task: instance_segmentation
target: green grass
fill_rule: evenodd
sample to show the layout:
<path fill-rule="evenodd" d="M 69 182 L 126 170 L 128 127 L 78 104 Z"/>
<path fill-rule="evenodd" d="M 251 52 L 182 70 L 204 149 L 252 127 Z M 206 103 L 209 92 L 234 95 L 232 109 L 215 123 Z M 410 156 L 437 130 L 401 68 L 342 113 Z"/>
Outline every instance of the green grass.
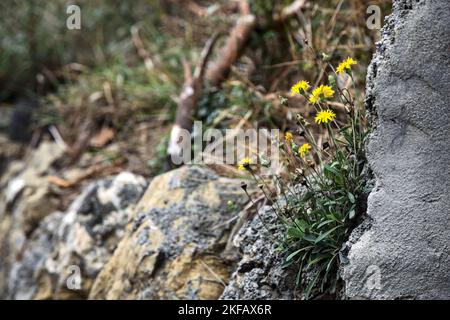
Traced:
<path fill-rule="evenodd" d="M 281 214 L 296 217 L 287 226 L 286 236 L 283 242 L 283 249 L 286 255 L 286 265 L 297 264 L 299 270 L 297 281 L 298 286 L 302 284 L 302 276 L 304 272 L 312 272 L 315 276 L 305 286 L 305 297 L 310 299 L 313 289 L 335 295 L 338 282 L 338 269 L 340 262 L 339 255 L 342 245 L 347 239 L 355 223 L 356 218 L 364 211 L 360 204 L 365 201 L 367 192 L 365 175 L 361 167 L 363 159 L 356 160 L 342 153 L 338 155 L 329 163 L 323 166 L 323 170 L 313 177 L 309 176 L 309 182 L 305 186 L 302 193 L 288 196 L 288 205 Z"/>

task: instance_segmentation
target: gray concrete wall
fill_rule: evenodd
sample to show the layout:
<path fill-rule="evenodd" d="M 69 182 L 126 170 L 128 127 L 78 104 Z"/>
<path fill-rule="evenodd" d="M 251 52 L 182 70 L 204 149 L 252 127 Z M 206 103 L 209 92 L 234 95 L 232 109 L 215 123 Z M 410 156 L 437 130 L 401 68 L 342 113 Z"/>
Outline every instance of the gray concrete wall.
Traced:
<path fill-rule="evenodd" d="M 374 174 L 375 186 L 369 197 L 365 232 L 356 230 L 349 254 L 349 264 L 342 269 L 345 282 L 345 296 L 356 299 L 450 299 L 450 79 L 450 0 L 434 0 L 420 1 L 394 0 L 393 14 L 386 20 L 381 41 L 368 73 L 367 84 L 366 104 L 372 115 L 373 130 L 368 145 L 368 159 Z"/>

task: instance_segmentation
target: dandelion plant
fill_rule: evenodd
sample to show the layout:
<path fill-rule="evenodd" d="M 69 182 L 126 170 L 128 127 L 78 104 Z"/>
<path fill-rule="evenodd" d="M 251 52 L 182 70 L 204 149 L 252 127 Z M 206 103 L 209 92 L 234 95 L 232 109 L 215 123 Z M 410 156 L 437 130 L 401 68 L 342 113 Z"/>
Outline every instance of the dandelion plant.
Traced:
<path fill-rule="evenodd" d="M 337 86 L 335 78 L 344 76 L 353 81 L 351 69 L 358 62 L 348 57 L 335 68 L 329 63 L 329 84 L 321 84 L 312 90 L 308 81 L 302 80 L 291 86 L 291 96 L 301 95 L 307 100 L 315 115 L 312 126 L 302 115 L 297 115 L 298 133 L 305 142 L 300 145 L 296 144 L 294 134 L 289 131 L 285 133 L 283 151 L 290 163 L 296 166 L 291 174 L 294 183 L 276 179 L 277 183 L 284 184 L 280 188 L 285 204 L 272 206 L 286 230 L 285 236 L 282 240 L 281 250 L 285 253 L 285 266 L 297 266 L 297 285 L 302 286 L 306 300 L 321 293 L 335 295 L 339 284 L 338 270 L 343 258 L 341 249 L 353 228 L 357 219 L 363 212 L 366 195 L 366 180 L 364 142 L 367 130 L 364 110 L 356 104 L 348 88 Z M 255 179 L 262 181 L 255 173 L 248 158 L 243 158 L 239 164 L 239 170 L 249 170 Z M 311 127 L 316 125 L 324 133 L 319 142 Z M 331 99 L 338 99 L 341 110 L 333 110 Z"/>

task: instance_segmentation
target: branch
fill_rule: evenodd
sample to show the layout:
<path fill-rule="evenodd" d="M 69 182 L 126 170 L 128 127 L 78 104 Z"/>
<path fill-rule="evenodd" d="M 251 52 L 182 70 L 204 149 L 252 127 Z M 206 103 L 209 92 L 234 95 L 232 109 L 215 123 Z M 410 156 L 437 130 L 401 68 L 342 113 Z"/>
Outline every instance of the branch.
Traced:
<path fill-rule="evenodd" d="M 195 70 L 194 75 L 192 75 L 190 67 L 187 61 L 183 60 L 184 78 L 184 83 L 183 88 L 179 96 L 175 122 L 172 128 L 167 152 L 170 159 L 170 157 L 180 154 L 182 147 L 178 144 L 181 136 L 181 130 L 186 130 L 191 131 L 193 123 L 193 118 L 197 104 L 197 101 L 202 92 L 204 75 L 207 62 L 212 52 L 214 46 L 221 34 L 216 32 L 206 43 L 201 53 L 200 60 Z M 169 158 L 168 160 L 169 164 L 171 163 Z"/>
<path fill-rule="evenodd" d="M 210 67 L 206 68 L 208 59 L 216 42 L 220 35 L 217 33 L 208 40 L 202 52 L 201 57 L 193 76 L 192 76 L 189 65 L 185 61 L 183 62 L 185 78 L 183 89 L 178 100 L 178 107 L 175 122 L 171 132 L 168 150 L 168 164 L 172 167 L 170 158 L 179 155 L 183 147 L 179 141 L 182 135 L 182 130 L 186 130 L 191 131 L 193 123 L 193 118 L 197 105 L 197 101 L 202 92 L 203 86 L 203 80 L 204 76 L 213 87 L 218 87 L 228 76 L 232 67 L 243 53 L 251 34 L 257 25 L 256 18 L 251 12 L 249 4 L 247 0 L 239 0 L 238 4 L 240 16 L 235 26 L 230 32 L 229 36 L 225 44 L 221 49 L 215 61 L 211 63 Z M 286 7 L 278 14 L 273 17 L 274 22 L 278 23 L 283 22 L 296 14 L 305 4 L 307 0 L 298 0 Z"/>
<path fill-rule="evenodd" d="M 231 67 L 239 58 L 243 52 L 249 38 L 256 25 L 256 17 L 250 13 L 250 8 L 247 1 L 239 1 L 239 9 L 241 13 L 241 16 L 238 20 L 236 25 L 230 33 L 228 40 L 221 50 L 216 60 L 212 64 L 210 68 L 208 68 L 206 76 L 211 85 L 217 87 L 228 77 Z"/>

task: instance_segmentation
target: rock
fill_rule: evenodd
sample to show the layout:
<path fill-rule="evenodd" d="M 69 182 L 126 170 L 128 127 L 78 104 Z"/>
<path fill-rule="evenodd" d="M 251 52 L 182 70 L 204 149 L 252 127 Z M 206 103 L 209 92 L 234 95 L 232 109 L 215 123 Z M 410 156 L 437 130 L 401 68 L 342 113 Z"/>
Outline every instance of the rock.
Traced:
<path fill-rule="evenodd" d="M 372 115 L 373 131 L 369 139 L 367 156 L 375 178 L 375 187 L 368 199 L 368 217 L 371 225 L 355 231 L 359 234 L 353 239 L 348 257 L 349 263 L 343 269 L 346 296 L 355 299 L 450 299 L 450 200 L 448 196 L 450 189 L 450 122 L 448 118 L 449 110 L 450 84 L 450 33 L 448 27 L 450 20 L 450 2 L 446 0 L 420 1 L 395 0 L 393 13 L 387 20 L 377 52 L 370 66 L 367 81 L 366 104 Z"/>
<path fill-rule="evenodd" d="M 241 299 L 255 299 L 259 300 L 272 299 L 296 299 L 295 280 L 296 272 L 292 269 L 286 269 L 282 267 L 283 263 L 283 257 L 276 250 L 278 245 L 277 240 L 282 239 L 283 235 L 283 230 L 276 226 L 279 224 L 279 220 L 271 207 L 266 206 L 262 208 L 254 219 L 246 223 L 235 237 L 233 241 L 236 248 L 242 251 L 243 255 L 237 266 L 236 270 L 232 275 L 229 283 L 225 289 L 220 299 L 230 300 Z M 264 222 L 264 226 L 260 219 L 261 217 Z"/>
<path fill-rule="evenodd" d="M 145 179 L 127 172 L 123 172 L 116 176 L 100 180 L 89 185 L 75 201 L 66 212 L 54 212 L 44 218 L 28 239 L 24 242 L 21 255 L 12 264 L 8 278 L 8 297 L 12 299 L 67 299 L 86 298 L 95 278 L 111 256 L 119 241 L 124 236 L 124 228 L 127 223 L 133 208 L 144 192 L 146 184 Z M 68 283 L 70 279 L 76 280 L 73 287 Z"/>
<path fill-rule="evenodd" d="M 220 177 L 208 169 L 196 166 L 186 166 L 168 173 L 155 177 L 137 206 L 131 222 L 127 227 L 125 235 L 111 258 L 96 279 L 90 294 L 90 299 L 216 299 L 220 296 L 231 273 L 232 265 L 220 256 L 226 244 L 230 227 L 229 221 L 236 213 L 231 210 L 227 203 L 232 200 L 238 207 L 244 204 L 247 200 L 240 186 L 240 180 Z"/>
<path fill-rule="evenodd" d="M 64 155 L 64 151 L 57 144 L 43 141 L 40 145 L 25 161 L 13 161 L 5 171 L 0 180 L 0 221 L 0 272 L 0 298 L 5 294 L 7 285 L 7 274 L 16 256 L 20 254 L 27 237 L 36 227 L 43 218 L 50 213 L 56 210 L 59 204 L 58 199 L 52 193 L 46 176 L 52 169 L 52 165 Z"/>
<path fill-rule="evenodd" d="M 47 174 L 51 169 L 51 165 L 63 156 L 64 152 L 57 144 L 49 142 L 43 142 L 31 155 L 26 161 L 16 161 L 12 163 L 0 181 L 0 186 L 4 187 L 4 191 L 0 196 L 0 220 L 5 214 L 10 214 L 15 216 L 25 232 L 27 234 L 33 230 L 42 218 L 56 209 L 59 202 L 52 194 L 47 178 Z"/>
<path fill-rule="evenodd" d="M 44 284 L 37 281 L 35 273 L 41 271 L 44 267 L 45 259 L 50 256 L 55 244 L 53 238 L 55 231 L 61 223 L 64 214 L 60 212 L 55 212 L 44 219 L 40 226 L 32 236 L 26 243 L 18 256 L 13 258 L 18 260 L 13 262 L 8 274 L 8 281 L 6 290 L 7 294 L 6 298 L 22 300 L 28 300 L 35 297 L 38 290 L 42 291 L 47 290 L 46 297 L 50 298 L 52 294 L 51 289 L 51 283 Z"/>
<path fill-rule="evenodd" d="M 22 154 L 23 150 L 23 145 L 17 142 L 13 142 L 9 139 L 7 135 L 2 133 L 1 129 L 3 125 L 2 120 L 9 117 L 4 115 L 4 110 L 0 110 L 0 177 L 3 175 L 8 167 L 8 165 L 13 159 L 17 159 Z M 4 109 L 8 109 L 6 106 Z"/>

